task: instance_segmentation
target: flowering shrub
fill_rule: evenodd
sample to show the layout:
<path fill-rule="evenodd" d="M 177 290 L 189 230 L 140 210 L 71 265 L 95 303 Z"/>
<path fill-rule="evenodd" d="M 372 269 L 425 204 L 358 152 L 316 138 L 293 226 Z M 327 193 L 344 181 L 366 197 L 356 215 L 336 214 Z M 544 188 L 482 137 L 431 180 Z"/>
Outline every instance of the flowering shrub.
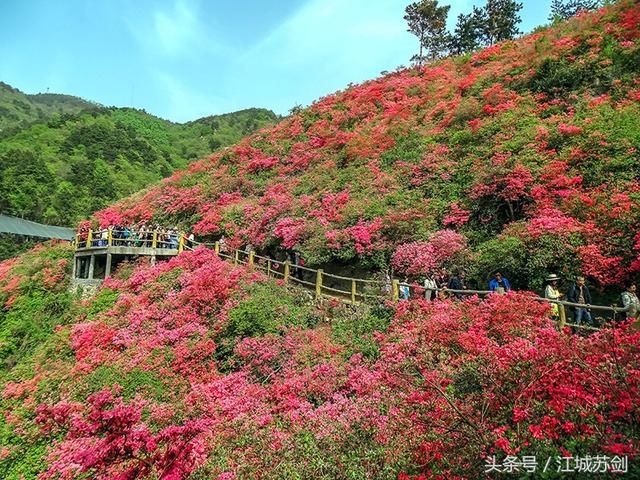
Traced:
<path fill-rule="evenodd" d="M 393 478 L 402 473 L 437 478 L 478 478 L 487 455 L 636 455 L 640 446 L 637 439 L 640 333 L 627 324 L 586 337 L 558 333 L 549 319 L 550 308 L 522 294 L 494 295 L 485 300 L 471 299 L 461 303 L 414 301 L 394 305 L 393 319 L 381 309 L 356 317 L 338 305 L 332 306 L 333 324 L 316 323 L 313 309 L 251 270 L 220 261 L 208 250 L 198 249 L 156 266 L 140 265 L 128 279 L 111 278 L 107 290 L 120 292 L 108 305 L 93 304 L 91 317 L 80 311 L 71 328 L 60 328 L 54 337 L 73 351 L 71 356 L 35 356 L 35 371 L 3 387 L 1 406 L 14 434 L 0 463 L 0 473 L 24 455 L 34 440 L 48 446 L 39 468 L 40 478 L 112 478 L 187 478 L 194 473 L 205 478 L 317 478 L 324 472 L 335 479 L 342 475 Z M 315 464 L 315 452 L 322 452 L 322 465 Z M 410 430 L 413 442 L 405 441 Z"/>
<path fill-rule="evenodd" d="M 39 245 L 20 257 L 0 262 L 0 373 L 14 365 L 21 357 L 29 352 L 48 335 L 53 327 L 62 321 L 59 314 L 69 302 L 71 297 L 67 291 L 68 279 L 70 271 L 70 248 L 63 244 L 54 242 L 48 247 Z"/>
<path fill-rule="evenodd" d="M 413 438 L 420 438 L 421 445 L 416 451 L 416 464 L 425 466 L 413 473 L 424 473 L 429 478 L 476 478 L 482 474 L 482 457 L 533 454 L 539 457 L 585 454 L 590 451 L 635 455 L 639 446 L 633 430 L 639 405 L 635 399 L 640 379 L 632 372 L 638 362 L 636 343 L 640 335 L 634 328 L 605 330 L 588 338 L 564 335 L 549 326 L 544 314 L 546 306 L 510 295 L 492 296 L 477 307 L 472 301 L 461 305 L 420 303 L 402 305 L 388 334 L 381 358 L 405 401 L 390 424 L 402 425 L 402 419 L 411 418 Z M 457 424 L 457 431 L 443 435 L 442 427 Z M 611 350 L 616 350 L 616 361 L 611 358 Z"/>
<path fill-rule="evenodd" d="M 470 215 L 470 211 L 463 208 L 456 202 L 454 202 L 450 205 L 448 214 L 443 218 L 442 222 L 444 226 L 461 226 L 465 224 L 469 221 Z"/>
<path fill-rule="evenodd" d="M 285 217 L 276 222 L 274 229 L 274 235 L 282 239 L 282 245 L 286 248 L 293 248 L 301 240 L 305 230 L 306 224 L 305 219 L 294 219 Z"/>
<path fill-rule="evenodd" d="M 399 246 L 392 257 L 392 265 L 397 272 L 410 275 L 432 275 L 444 267 L 450 267 L 460 262 L 461 258 L 467 247 L 467 241 L 463 235 L 451 230 L 443 230 L 433 233 L 428 242 L 413 242 Z"/>

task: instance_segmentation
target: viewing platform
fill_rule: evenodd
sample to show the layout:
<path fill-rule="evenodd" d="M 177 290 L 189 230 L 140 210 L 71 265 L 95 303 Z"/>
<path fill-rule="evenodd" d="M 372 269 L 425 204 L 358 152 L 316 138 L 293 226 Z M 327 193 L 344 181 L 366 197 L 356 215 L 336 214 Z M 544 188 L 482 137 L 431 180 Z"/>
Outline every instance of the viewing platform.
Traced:
<path fill-rule="evenodd" d="M 76 234 L 75 241 L 76 248 L 72 273 L 72 278 L 75 285 L 97 286 L 114 271 L 118 264 L 143 256 L 150 257 L 152 262 L 167 259 L 176 255 L 183 251 L 185 243 L 185 238 L 183 234 L 175 231 L 157 230 L 146 230 L 138 231 L 125 228 L 111 228 L 96 231 L 90 230 L 85 234 Z"/>

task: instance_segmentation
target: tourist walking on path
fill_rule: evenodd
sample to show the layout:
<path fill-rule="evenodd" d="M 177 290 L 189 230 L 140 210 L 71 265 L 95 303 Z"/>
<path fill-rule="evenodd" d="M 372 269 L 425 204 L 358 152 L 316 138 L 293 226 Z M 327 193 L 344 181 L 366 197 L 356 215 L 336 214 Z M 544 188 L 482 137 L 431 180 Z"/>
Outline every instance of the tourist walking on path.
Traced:
<path fill-rule="evenodd" d="M 303 280 L 303 270 L 297 267 L 303 267 L 305 263 L 303 258 L 302 257 L 299 252 L 295 251 L 294 250 L 293 257 L 293 262 L 295 266 L 294 271 L 294 276 L 300 280 Z"/>
<path fill-rule="evenodd" d="M 585 278 L 582 276 L 578 276 L 568 291 L 567 298 L 568 301 L 574 303 L 590 305 L 592 300 L 592 298 L 588 287 L 585 283 Z M 593 325 L 593 321 L 590 309 L 583 307 L 575 307 L 574 312 L 574 320 L 577 325 L 583 324 L 583 321 L 589 325 Z"/>
<path fill-rule="evenodd" d="M 443 268 L 437 273 L 435 277 L 434 277 L 438 287 L 442 288 L 446 288 L 449 282 L 449 276 L 447 270 Z"/>
<path fill-rule="evenodd" d="M 408 279 L 406 276 L 403 281 L 403 282 L 400 283 L 399 288 L 400 298 L 403 300 L 409 300 L 410 296 L 410 287 L 408 283 Z"/>
<path fill-rule="evenodd" d="M 382 291 L 383 295 L 388 296 L 391 294 L 392 290 L 392 275 L 388 270 L 384 270 L 383 273 L 383 278 Z"/>
<path fill-rule="evenodd" d="M 447 288 L 451 290 L 468 290 L 466 285 L 465 280 L 466 275 L 464 271 L 458 271 L 449 281 Z M 457 299 L 461 300 L 465 298 L 464 294 L 460 292 L 452 292 Z"/>
<path fill-rule="evenodd" d="M 639 318 L 640 312 L 640 301 L 637 296 L 636 291 L 636 287 L 635 283 L 631 282 L 627 282 L 625 286 L 625 291 L 621 295 L 621 301 L 626 315 L 626 319 L 635 319 Z"/>
<path fill-rule="evenodd" d="M 558 283 L 561 278 L 556 275 L 551 273 L 546 279 L 547 284 L 545 289 L 544 296 L 547 299 L 554 301 L 561 300 L 562 295 L 558 289 Z M 557 320 L 559 316 L 559 305 L 556 303 L 551 303 L 552 307 L 552 317 Z"/>
<path fill-rule="evenodd" d="M 489 290 L 493 292 L 501 293 L 505 293 L 511 290 L 511 287 L 507 278 L 503 277 L 500 271 L 495 271 L 493 278 L 489 282 Z"/>
<path fill-rule="evenodd" d="M 428 276 L 424 279 L 423 285 L 424 287 L 424 293 L 425 299 L 429 301 L 433 299 L 435 293 L 436 293 L 438 286 L 436 281 L 432 277 Z"/>

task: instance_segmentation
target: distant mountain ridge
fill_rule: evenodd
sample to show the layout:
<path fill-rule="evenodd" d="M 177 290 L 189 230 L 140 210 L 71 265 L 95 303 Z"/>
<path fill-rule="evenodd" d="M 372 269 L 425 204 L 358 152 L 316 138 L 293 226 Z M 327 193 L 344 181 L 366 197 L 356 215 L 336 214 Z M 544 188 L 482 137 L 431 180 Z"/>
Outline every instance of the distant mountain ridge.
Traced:
<path fill-rule="evenodd" d="M 232 145 L 259 129 L 276 123 L 281 118 L 270 110 L 254 108 L 218 115 L 214 115 L 182 124 L 172 122 L 133 108 L 107 107 L 69 95 L 47 94 L 28 95 L 4 83 L 0 83 L 0 212 L 43 223 L 70 226 L 94 212 L 125 196 L 145 188 L 172 174 L 176 169 L 185 168 L 191 161 L 205 157 L 220 148 Z M 0 239 L 0 259 L 14 253 L 15 239 Z"/>
<path fill-rule="evenodd" d="M 70 113 L 77 113 L 84 109 L 101 106 L 95 102 L 90 102 L 79 97 L 63 94 L 49 93 L 27 94 L 0 80 L 0 132 L 10 128 L 16 128 L 23 124 L 46 120 L 55 114 Z"/>

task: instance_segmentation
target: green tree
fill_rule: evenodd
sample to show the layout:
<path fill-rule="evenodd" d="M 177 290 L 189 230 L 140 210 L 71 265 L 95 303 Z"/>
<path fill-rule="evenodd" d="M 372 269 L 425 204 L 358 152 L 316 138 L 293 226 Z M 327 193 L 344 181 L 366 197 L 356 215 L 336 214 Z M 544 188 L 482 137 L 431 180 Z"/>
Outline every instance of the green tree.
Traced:
<path fill-rule="evenodd" d="M 17 216 L 28 217 L 34 214 L 39 215 L 46 209 L 46 199 L 53 185 L 53 177 L 46 164 L 39 155 L 30 150 L 10 150 L 0 156 L 0 210 Z"/>
<path fill-rule="evenodd" d="M 521 33 L 518 28 L 521 19 L 518 13 L 522 8 L 522 3 L 519 3 L 514 0 L 488 0 L 482 11 L 482 20 L 480 28 L 483 40 L 486 45 L 492 45 L 499 42 L 512 39 Z"/>
<path fill-rule="evenodd" d="M 408 31 L 417 36 L 419 40 L 419 53 L 413 56 L 411 60 L 421 64 L 426 60 L 434 60 L 441 57 L 447 50 L 450 42 L 448 33 L 446 29 L 446 23 L 450 6 L 438 6 L 438 0 L 423 0 L 411 4 L 406 7 L 404 19 L 408 22 Z"/>
<path fill-rule="evenodd" d="M 574 16 L 580 12 L 593 10 L 601 6 L 602 2 L 599 0 L 553 0 L 551 4 L 551 12 L 549 16 L 549 21 L 562 21 Z"/>
<path fill-rule="evenodd" d="M 450 48 L 453 53 L 458 55 L 470 52 L 476 49 L 480 46 L 481 38 L 481 30 L 483 19 L 483 14 L 482 10 L 474 6 L 471 14 L 460 14 L 457 18 L 457 22 L 451 40 Z"/>
<path fill-rule="evenodd" d="M 77 191 L 71 183 L 67 181 L 63 181 L 57 185 L 52 201 L 52 206 L 57 214 L 57 218 L 50 218 L 46 219 L 49 223 L 61 225 L 71 225 L 80 220 L 80 215 L 81 207 L 78 203 L 78 195 Z"/>

